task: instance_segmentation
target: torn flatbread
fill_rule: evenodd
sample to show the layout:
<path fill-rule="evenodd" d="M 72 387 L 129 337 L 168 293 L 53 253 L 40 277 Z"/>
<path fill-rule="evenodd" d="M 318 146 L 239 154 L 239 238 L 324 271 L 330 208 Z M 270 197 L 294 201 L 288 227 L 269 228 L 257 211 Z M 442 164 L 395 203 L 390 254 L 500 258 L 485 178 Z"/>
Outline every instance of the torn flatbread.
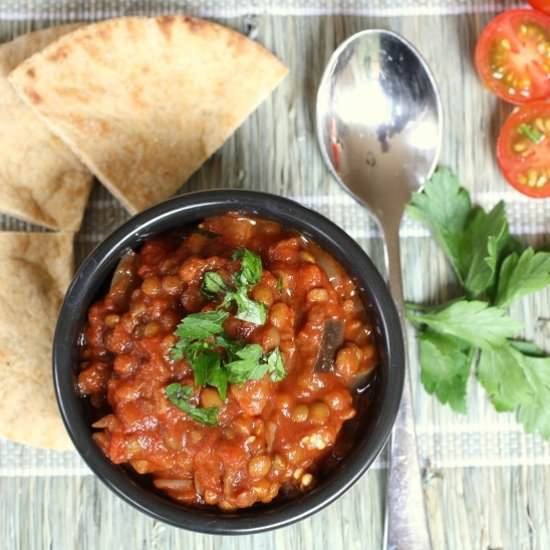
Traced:
<path fill-rule="evenodd" d="M 27 221 L 53 229 L 75 231 L 79 228 L 91 186 L 92 175 L 63 142 L 50 131 L 44 123 L 17 95 L 7 79 L 9 72 L 26 59 L 63 35 L 75 30 L 78 25 L 67 25 L 26 34 L 0 46 L 0 211 Z"/>
<path fill-rule="evenodd" d="M 52 379 L 52 340 L 59 309 L 72 274 L 73 254 L 72 233 L 20 233 L 0 232 L 0 435 L 14 441 L 42 448 L 64 450 L 72 447 L 58 411 Z"/>
<path fill-rule="evenodd" d="M 237 32 L 212 22 L 181 16 L 164 16 L 153 18 L 128 17 L 110 20 L 83 27 L 63 37 L 26 61 L 11 73 L 10 80 L 26 103 L 33 107 L 54 132 L 65 141 L 84 163 L 133 214 L 172 195 L 233 132 L 279 83 L 287 73 L 287 68 L 265 48 Z"/>

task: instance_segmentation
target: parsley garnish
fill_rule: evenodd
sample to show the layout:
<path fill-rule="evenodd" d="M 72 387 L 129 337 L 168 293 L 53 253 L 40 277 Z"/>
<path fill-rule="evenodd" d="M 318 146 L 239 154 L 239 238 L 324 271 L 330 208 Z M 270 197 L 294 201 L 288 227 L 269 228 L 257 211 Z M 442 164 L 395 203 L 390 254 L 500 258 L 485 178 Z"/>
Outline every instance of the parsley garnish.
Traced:
<path fill-rule="evenodd" d="M 265 305 L 255 301 L 248 297 L 246 289 L 242 288 L 236 292 L 228 293 L 226 296 L 226 300 L 234 301 L 237 306 L 237 312 L 235 317 L 240 320 L 252 323 L 256 325 L 261 325 L 265 324 L 267 317 L 267 309 Z"/>
<path fill-rule="evenodd" d="M 283 359 L 281 354 L 279 348 L 275 348 L 267 357 L 268 369 L 272 381 L 277 382 L 281 381 L 286 377 L 287 373 L 284 367 Z"/>
<path fill-rule="evenodd" d="M 206 272 L 203 278 L 202 291 L 207 297 L 215 297 L 224 293 L 224 298 L 221 307 L 228 308 L 235 304 L 237 308 L 235 318 L 258 325 L 265 324 L 267 317 L 267 309 L 265 305 L 251 299 L 248 295 L 249 289 L 260 281 L 262 274 L 262 264 L 260 256 L 247 249 L 239 249 L 233 254 L 233 258 L 241 261 L 240 270 L 234 275 L 234 289 L 230 289 L 220 275 L 215 272 Z"/>
<path fill-rule="evenodd" d="M 510 235 L 503 204 L 499 203 L 488 213 L 481 208 L 472 206 L 468 192 L 461 187 L 456 177 L 447 170 L 439 169 L 421 192 L 413 195 L 408 210 L 412 217 L 426 224 L 445 253 L 464 289 L 465 298 L 431 308 L 407 303 L 407 316 L 418 329 L 422 383 L 427 391 L 459 412 L 465 412 L 467 382 L 472 369 L 497 411 L 514 411 L 527 432 L 537 432 L 550 439 L 550 358 L 533 343 L 513 339 L 521 328 L 521 324 L 509 317 L 505 310 L 513 301 L 550 285 L 550 253 L 525 248 Z"/>
<path fill-rule="evenodd" d="M 180 339 L 179 344 L 186 346 L 191 342 L 208 339 L 210 337 L 223 333 L 223 324 L 229 315 L 227 312 L 218 310 L 191 314 L 185 317 L 177 327 L 175 333 Z M 175 345 L 177 348 L 182 346 Z"/>
<path fill-rule="evenodd" d="M 218 273 L 214 272 L 206 272 L 203 278 L 202 290 L 205 295 L 214 297 L 218 294 L 227 292 L 227 287 L 224 280 Z"/>
<path fill-rule="evenodd" d="M 241 268 L 236 278 L 237 286 L 242 287 L 251 286 L 256 284 L 260 281 L 262 274 L 262 264 L 261 259 L 258 255 L 247 249 L 238 249 L 233 255 L 233 259 L 241 260 Z"/>
<path fill-rule="evenodd" d="M 242 383 L 251 380 L 258 380 L 268 373 L 273 381 L 278 382 L 285 378 L 287 374 L 284 365 L 280 350 L 277 348 L 268 354 L 264 354 L 261 347 L 256 344 L 248 344 L 235 353 L 235 357 L 231 362 L 224 364 L 229 374 L 229 381 L 232 383 Z"/>
<path fill-rule="evenodd" d="M 268 309 L 264 305 L 253 300 L 248 295 L 249 288 L 259 282 L 262 276 L 262 265 L 260 256 L 246 249 L 236 251 L 233 257 L 241 262 L 240 269 L 233 278 L 234 288 L 230 288 L 218 272 L 205 272 L 202 284 L 202 293 L 214 300 L 223 296 L 219 310 L 192 314 L 184 318 L 175 331 L 178 341 L 170 352 L 170 357 L 174 360 L 186 359 L 194 372 L 194 382 L 196 386 L 214 386 L 223 400 L 227 398 L 227 388 L 229 383 L 241 384 L 249 380 L 258 380 L 268 373 L 272 380 L 277 382 L 286 377 L 286 372 L 281 354 L 278 348 L 265 355 L 259 344 L 248 344 L 231 339 L 225 334 L 223 324 L 230 314 L 222 309 L 235 305 L 237 310 L 234 317 L 259 325 L 265 324 Z"/>
<path fill-rule="evenodd" d="M 190 386 L 183 386 L 178 383 L 173 383 L 165 387 L 165 392 L 167 399 L 194 420 L 200 423 L 211 426 L 217 425 L 219 409 L 215 407 L 210 407 L 206 408 L 198 407 L 190 403 L 193 393 L 193 388 Z"/>
<path fill-rule="evenodd" d="M 262 378 L 267 371 L 268 365 L 266 361 L 261 361 L 263 354 L 262 348 L 257 344 L 250 344 L 243 347 L 236 352 L 234 360 L 225 364 L 225 367 L 229 374 L 229 378 L 230 382 L 239 384 L 251 380 L 256 380 Z"/>

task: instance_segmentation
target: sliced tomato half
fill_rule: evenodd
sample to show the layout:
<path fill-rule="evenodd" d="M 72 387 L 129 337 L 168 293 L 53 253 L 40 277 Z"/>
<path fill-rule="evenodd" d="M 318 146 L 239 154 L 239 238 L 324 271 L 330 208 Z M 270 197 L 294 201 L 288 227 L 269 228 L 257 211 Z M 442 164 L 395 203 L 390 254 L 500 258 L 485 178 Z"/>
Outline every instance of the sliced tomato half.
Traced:
<path fill-rule="evenodd" d="M 550 14 L 550 0 L 528 0 L 530 5 L 534 8 L 547 14 Z"/>
<path fill-rule="evenodd" d="M 521 104 L 547 98 L 550 94 L 550 17 L 533 10 L 508 10 L 491 20 L 482 32 L 478 40 L 475 53 L 475 62 L 477 70 L 486 87 L 501 98 L 512 103 Z"/>
<path fill-rule="evenodd" d="M 497 143 L 497 156 L 500 167 L 507 181 L 520 192 L 531 197 L 542 198 L 550 197 L 550 103 L 540 102 L 519 107 L 509 116 L 502 128 Z"/>

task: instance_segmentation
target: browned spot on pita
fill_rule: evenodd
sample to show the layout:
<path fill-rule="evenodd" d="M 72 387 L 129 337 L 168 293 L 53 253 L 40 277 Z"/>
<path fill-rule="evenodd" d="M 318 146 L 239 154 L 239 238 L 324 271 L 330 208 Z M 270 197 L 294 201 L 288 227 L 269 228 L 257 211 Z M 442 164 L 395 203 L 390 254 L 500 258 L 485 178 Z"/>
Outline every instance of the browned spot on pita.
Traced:
<path fill-rule="evenodd" d="M 237 33 L 233 33 L 229 35 L 228 42 L 228 47 L 232 48 L 235 55 L 239 55 L 241 51 L 243 51 L 249 47 L 249 40 L 245 37 Z"/>
<path fill-rule="evenodd" d="M 42 97 L 32 88 L 26 87 L 24 91 L 26 96 L 28 97 L 33 104 L 37 104 L 41 102 L 42 101 Z"/>
<path fill-rule="evenodd" d="M 131 96 L 132 104 L 137 108 L 141 110 L 145 109 L 149 105 L 143 99 L 142 95 L 144 91 L 143 86 L 137 86 L 131 89 Z"/>
<path fill-rule="evenodd" d="M 171 40 L 172 34 L 172 27 L 175 22 L 175 16 L 161 16 L 156 18 L 156 21 L 158 25 L 160 30 L 168 42 Z"/>
<path fill-rule="evenodd" d="M 102 56 L 100 50 L 97 45 L 93 42 L 89 40 L 83 40 L 82 42 L 82 46 L 93 60 L 100 60 Z"/>
<path fill-rule="evenodd" d="M 56 86 L 54 89 L 59 96 L 66 98 L 71 98 L 76 100 L 82 103 L 89 103 L 89 98 L 88 94 L 84 91 L 76 88 L 65 86 Z"/>
<path fill-rule="evenodd" d="M 101 119 L 74 114 L 70 114 L 63 118 L 67 120 L 82 133 L 96 137 L 104 137 L 111 132 L 111 127 L 108 122 Z"/>
<path fill-rule="evenodd" d="M 101 27 L 98 29 L 98 33 L 101 38 L 106 41 L 111 38 L 111 28 L 106 26 L 105 27 Z"/>
<path fill-rule="evenodd" d="M 139 30 L 136 25 L 136 20 L 133 18 L 128 18 L 124 20 L 126 24 L 128 32 L 132 40 L 136 40 L 136 41 L 140 39 Z"/>
<path fill-rule="evenodd" d="M 68 45 L 64 44 L 60 46 L 50 54 L 47 58 L 50 61 L 55 62 L 59 61 L 68 57 L 69 53 L 69 50 Z"/>
<path fill-rule="evenodd" d="M 34 79 L 36 76 L 35 70 L 32 66 L 31 68 L 27 69 L 26 73 L 30 78 Z"/>
<path fill-rule="evenodd" d="M 187 25 L 190 31 L 195 32 L 199 32 L 204 28 L 208 28 L 208 22 L 203 20 L 197 19 L 190 17 L 186 16 L 185 18 L 184 16 L 184 21 Z"/>

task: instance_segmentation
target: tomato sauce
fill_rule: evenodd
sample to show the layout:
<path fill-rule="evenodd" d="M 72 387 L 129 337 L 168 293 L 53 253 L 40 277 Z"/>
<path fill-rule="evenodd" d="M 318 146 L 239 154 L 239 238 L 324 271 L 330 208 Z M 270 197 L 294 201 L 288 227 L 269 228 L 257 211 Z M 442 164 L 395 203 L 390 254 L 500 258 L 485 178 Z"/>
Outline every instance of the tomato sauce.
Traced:
<path fill-rule="evenodd" d="M 82 345 L 78 389 L 98 412 L 93 438 L 113 464 L 127 464 L 139 474 L 150 475 L 155 486 L 172 498 L 187 505 L 213 505 L 227 511 L 250 506 L 257 502 L 269 502 L 277 496 L 311 489 L 317 482 L 318 467 L 329 457 L 344 423 L 356 414 L 353 402 L 354 385 L 376 367 L 377 355 L 373 331 L 354 284 L 342 267 L 316 244 L 274 222 L 235 212 L 207 219 L 196 228 L 183 234 L 170 233 L 147 241 L 136 254 L 129 254 L 117 269 L 109 292 L 90 307 Z M 274 382 L 269 376 L 230 386 L 224 402 L 214 387 L 194 387 L 193 371 L 186 359 L 174 360 L 169 353 L 178 339 L 174 333 L 182 318 L 192 313 L 212 310 L 214 306 L 200 290 L 204 273 L 213 270 L 228 278 L 239 270 L 239 262 L 231 258 L 236 249 L 245 247 L 261 256 L 263 267 L 261 279 L 250 291 L 251 298 L 267 307 L 267 322 L 260 327 L 230 315 L 222 327 L 230 338 L 260 345 L 265 352 L 279 348 L 287 375 L 281 382 Z M 218 424 L 210 427 L 191 418 L 166 398 L 165 387 L 175 382 L 193 386 L 192 402 L 198 406 L 219 408 Z M 326 332 L 333 327 L 341 334 L 329 338 Z"/>

